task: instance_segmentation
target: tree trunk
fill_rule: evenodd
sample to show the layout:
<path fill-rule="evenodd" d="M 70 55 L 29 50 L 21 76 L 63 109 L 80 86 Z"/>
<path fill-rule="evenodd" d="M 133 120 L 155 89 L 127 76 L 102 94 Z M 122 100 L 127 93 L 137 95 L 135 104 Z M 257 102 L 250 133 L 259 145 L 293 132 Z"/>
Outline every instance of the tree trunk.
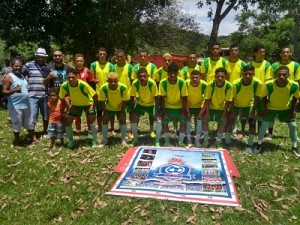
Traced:
<path fill-rule="evenodd" d="M 210 51 L 212 43 L 216 42 L 217 40 L 219 28 L 221 21 L 219 18 L 214 18 L 213 21 L 213 25 L 212 30 L 210 35 L 209 44 L 208 42 L 207 56 L 210 52 Z"/>
<path fill-rule="evenodd" d="M 299 45 L 299 34 L 300 18 L 300 13 L 298 8 L 296 11 L 296 13 L 294 19 L 295 20 L 294 35 L 294 53 L 295 61 L 299 61 L 300 60 Z"/>

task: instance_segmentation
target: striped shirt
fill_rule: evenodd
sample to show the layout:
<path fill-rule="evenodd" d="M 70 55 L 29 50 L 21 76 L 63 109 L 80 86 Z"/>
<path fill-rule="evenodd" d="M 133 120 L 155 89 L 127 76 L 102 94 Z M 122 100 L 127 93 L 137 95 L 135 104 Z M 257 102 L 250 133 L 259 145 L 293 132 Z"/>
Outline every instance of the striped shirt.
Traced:
<path fill-rule="evenodd" d="M 46 97 L 48 94 L 47 90 L 43 82 L 43 73 L 46 66 L 47 65 L 43 65 L 41 66 L 36 63 L 36 61 L 32 61 L 25 64 L 22 69 L 22 74 L 27 78 L 28 84 L 28 89 L 29 97 L 33 97 L 40 98 Z"/>

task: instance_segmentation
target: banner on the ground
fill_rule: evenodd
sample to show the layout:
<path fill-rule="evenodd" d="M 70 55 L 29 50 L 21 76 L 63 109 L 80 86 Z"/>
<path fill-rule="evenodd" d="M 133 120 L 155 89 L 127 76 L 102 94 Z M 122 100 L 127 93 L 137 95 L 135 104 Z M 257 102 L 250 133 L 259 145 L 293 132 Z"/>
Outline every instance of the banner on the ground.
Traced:
<path fill-rule="evenodd" d="M 146 146 L 142 146 L 137 148 L 130 148 L 121 160 L 114 171 L 123 173 L 120 177 L 108 193 L 108 194 L 138 197 L 155 198 L 172 200 L 224 205 L 238 206 L 239 203 L 237 194 L 232 177 L 239 176 L 238 170 L 236 169 L 230 156 L 226 150 L 209 149 L 191 149 L 155 147 Z"/>

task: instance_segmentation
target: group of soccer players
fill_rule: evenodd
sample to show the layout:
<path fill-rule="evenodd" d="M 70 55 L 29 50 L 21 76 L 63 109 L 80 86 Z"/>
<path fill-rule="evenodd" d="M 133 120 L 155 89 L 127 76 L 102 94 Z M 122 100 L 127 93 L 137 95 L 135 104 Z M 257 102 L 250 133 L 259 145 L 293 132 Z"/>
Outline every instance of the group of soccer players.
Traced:
<path fill-rule="evenodd" d="M 265 53 L 265 47 L 258 43 L 253 50 L 253 59 L 246 63 L 239 58 L 239 48 L 236 44 L 230 46 L 228 59 L 220 56 L 221 48 L 219 43 L 212 43 L 210 50 L 210 56 L 204 59 L 199 66 L 196 53 L 189 53 L 187 57 L 187 65 L 181 69 L 172 60 L 172 55 L 168 53 L 163 55 L 163 66 L 159 69 L 152 63 L 148 61 L 148 51 L 144 49 L 139 50 L 139 62 L 133 66 L 126 61 L 126 53 L 120 49 L 115 52 L 116 65 L 107 61 L 107 52 L 105 48 L 100 48 L 97 53 L 98 60 L 91 64 L 90 70 L 84 67 L 84 57 L 80 53 L 74 56 L 74 67 L 64 67 L 60 60 L 59 71 L 56 65 L 55 55 L 64 56 L 60 50 L 54 52 L 54 65 L 47 67 L 43 75 L 45 84 L 50 88 L 50 93 L 56 92 L 62 107 L 61 113 L 65 115 L 64 124 L 68 139 L 68 148 L 74 148 L 75 144 L 73 137 L 72 121 L 76 119 L 76 129 L 81 130 L 81 123 L 80 118 L 83 111 L 87 114 L 88 127 L 93 147 L 100 147 L 108 145 L 108 132 L 110 123 L 112 134 L 114 131 L 114 121 L 116 116 L 119 122 L 121 134 L 121 145 L 128 146 L 126 139 L 127 128 L 126 121 L 130 120 L 130 130 L 132 134 L 131 145 L 139 145 L 138 134 L 138 128 L 141 116 L 147 113 L 149 117 L 149 133 L 155 145 L 190 147 L 194 146 L 207 148 L 212 146 L 230 148 L 232 133 L 238 137 L 245 136 L 245 128 L 248 121 L 249 133 L 246 148 L 249 153 L 260 152 L 262 148 L 262 143 L 268 129 L 267 139 L 272 139 L 274 119 L 278 117 L 280 122 L 287 122 L 291 141 L 291 149 L 296 156 L 300 156 L 297 146 L 297 128 L 295 120 L 295 109 L 299 96 L 299 87 L 300 73 L 299 64 L 291 59 L 292 53 L 289 47 L 281 48 L 279 61 L 271 64 L 264 59 Z M 178 137 L 178 142 L 172 144 L 169 126 L 172 121 L 177 140 L 177 128 L 179 122 Z M 210 121 L 215 121 L 217 125 L 217 132 L 210 132 Z M 55 139 L 55 128 L 50 120 L 50 130 L 51 138 Z M 102 132 L 102 140 L 97 143 L 97 130 Z M 193 123 L 195 130 L 195 140 L 193 145 L 192 128 Z M 258 143 L 254 144 L 255 133 L 258 133 Z M 240 122 L 241 131 L 237 131 L 237 123 Z M 223 144 L 222 138 L 225 133 L 225 140 Z M 97 118 L 98 126 L 94 125 Z"/>

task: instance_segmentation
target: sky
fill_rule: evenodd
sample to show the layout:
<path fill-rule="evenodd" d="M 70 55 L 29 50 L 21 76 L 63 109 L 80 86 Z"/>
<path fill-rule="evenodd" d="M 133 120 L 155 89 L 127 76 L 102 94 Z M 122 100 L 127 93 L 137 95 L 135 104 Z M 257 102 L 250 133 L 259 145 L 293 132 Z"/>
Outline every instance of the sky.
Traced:
<path fill-rule="evenodd" d="M 193 16 L 195 16 L 195 18 L 196 22 L 200 23 L 200 28 L 201 28 L 200 32 L 205 34 L 210 35 L 210 34 L 212 27 L 212 23 L 207 16 L 207 13 L 209 8 L 205 3 L 201 9 L 197 8 L 196 3 L 199 1 L 195 0 L 179 0 L 178 3 L 180 7 L 181 7 L 183 12 L 188 13 Z M 234 20 L 236 14 L 237 16 L 237 12 L 233 10 L 231 10 L 228 15 L 224 18 L 220 25 L 219 32 L 218 36 L 223 35 L 227 35 L 235 31 L 237 31 L 238 27 L 237 23 Z M 213 4 L 212 7 L 215 8 L 215 4 Z"/>

